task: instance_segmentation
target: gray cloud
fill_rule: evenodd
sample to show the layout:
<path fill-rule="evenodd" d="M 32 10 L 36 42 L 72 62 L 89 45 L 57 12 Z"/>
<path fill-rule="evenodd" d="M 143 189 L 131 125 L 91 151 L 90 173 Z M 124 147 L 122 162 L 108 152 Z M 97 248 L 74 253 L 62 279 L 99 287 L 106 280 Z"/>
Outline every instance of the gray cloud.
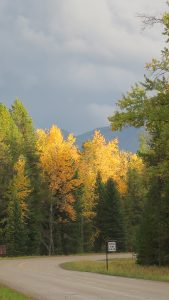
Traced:
<path fill-rule="evenodd" d="M 144 13 L 157 15 L 166 9 L 166 1 L 142 0 L 50 0 L 25 0 L 0 0 L 0 36 L 1 40 L 0 55 L 0 96 L 2 101 L 10 105 L 16 96 L 20 97 L 32 115 L 36 126 L 47 128 L 54 122 L 66 129 L 77 133 L 107 124 L 106 115 L 109 116 L 114 109 L 114 105 L 118 98 L 136 81 L 142 79 L 144 72 L 144 64 L 153 57 L 159 56 L 164 41 L 160 33 L 162 29 L 158 26 L 142 32 L 140 20 L 136 17 L 137 13 Z"/>

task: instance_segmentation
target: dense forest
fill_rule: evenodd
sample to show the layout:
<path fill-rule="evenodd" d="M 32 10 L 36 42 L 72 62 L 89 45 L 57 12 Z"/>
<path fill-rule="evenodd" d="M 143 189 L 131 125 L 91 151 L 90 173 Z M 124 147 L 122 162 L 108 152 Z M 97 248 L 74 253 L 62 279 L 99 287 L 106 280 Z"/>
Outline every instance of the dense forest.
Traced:
<path fill-rule="evenodd" d="M 35 129 L 31 118 L 20 100 L 16 99 L 11 108 L 7 108 L 4 104 L 0 104 L 0 244 L 6 245 L 8 256 L 27 255 L 43 255 L 64 254 L 95 251 L 105 251 L 105 241 L 110 238 L 117 241 L 117 251 L 137 251 L 137 262 L 141 264 L 168 265 L 169 261 L 168 247 L 169 243 L 169 86 L 168 81 L 169 59 L 169 52 L 167 46 L 161 51 L 161 60 L 154 59 L 146 66 L 149 74 L 142 83 L 136 84 L 118 103 L 119 110 L 109 119 L 113 130 L 117 130 L 127 126 L 144 127 L 147 133 L 140 138 L 140 148 L 137 154 L 121 151 L 118 146 L 118 140 L 106 141 L 99 131 L 95 132 L 93 139 L 85 142 L 81 150 L 75 145 L 75 138 L 70 134 L 65 140 L 60 129 L 54 124 L 49 130 Z M 160 21 L 165 27 L 164 34 L 167 38 L 166 45 L 169 40 L 169 14 L 165 13 L 161 19 L 149 18 L 148 21 L 153 22 Z"/>
<path fill-rule="evenodd" d="M 64 139 L 60 129 L 54 125 L 48 130 L 34 130 L 31 118 L 20 100 L 16 99 L 10 110 L 4 105 L 0 104 L 0 158 L 1 162 L 0 169 L 0 199 L 1 211 L 0 236 L 1 244 L 7 245 L 7 255 L 18 255 L 49 254 L 70 253 L 88 251 L 104 251 L 105 239 L 112 238 L 118 241 L 119 250 L 125 250 L 133 247 L 136 228 L 139 223 L 144 200 L 141 194 L 143 181 L 144 166 L 141 159 L 135 154 L 124 152 L 119 149 L 117 139 L 107 143 L 100 132 L 96 131 L 92 140 L 85 143 L 81 152 L 75 145 L 75 138 L 71 135 Z"/>
<path fill-rule="evenodd" d="M 156 23 L 161 23 L 164 27 L 164 35 L 166 39 L 166 46 L 161 52 L 161 57 L 159 60 L 154 58 L 146 66 L 148 74 L 142 83 L 135 84 L 132 88 L 118 103 L 119 110 L 109 119 L 112 125 L 113 130 L 128 126 L 133 126 L 137 128 L 144 126 L 147 132 L 146 142 L 139 154 L 142 158 L 145 166 L 147 182 L 146 187 L 147 190 L 141 223 L 137 237 L 137 251 L 138 255 L 137 259 L 139 263 L 144 264 L 169 265 L 169 254 L 168 250 L 169 242 L 169 85 L 168 81 L 169 63 L 169 51 L 167 47 L 169 40 L 169 13 L 166 12 L 161 19 L 154 17 L 144 17 L 144 24 L 149 25 Z"/>

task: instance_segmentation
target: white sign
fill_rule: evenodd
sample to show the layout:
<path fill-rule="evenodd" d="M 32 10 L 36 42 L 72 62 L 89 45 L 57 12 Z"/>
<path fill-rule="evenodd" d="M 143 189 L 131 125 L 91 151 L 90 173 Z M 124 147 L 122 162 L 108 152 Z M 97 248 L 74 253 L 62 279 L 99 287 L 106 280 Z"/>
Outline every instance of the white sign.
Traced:
<path fill-rule="evenodd" d="M 116 242 L 112 241 L 108 241 L 108 252 L 116 252 Z"/>

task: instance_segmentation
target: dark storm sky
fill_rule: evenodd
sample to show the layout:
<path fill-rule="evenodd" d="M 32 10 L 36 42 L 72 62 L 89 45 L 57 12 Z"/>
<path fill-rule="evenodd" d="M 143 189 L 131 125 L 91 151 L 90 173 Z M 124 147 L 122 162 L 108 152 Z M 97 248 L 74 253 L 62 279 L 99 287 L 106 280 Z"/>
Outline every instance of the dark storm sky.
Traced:
<path fill-rule="evenodd" d="M 115 102 L 137 81 L 143 78 L 145 62 L 150 61 L 152 57 L 159 57 L 160 51 L 164 44 L 164 39 L 161 34 L 162 28 L 158 25 L 145 31 L 141 31 L 141 21 L 135 16 L 139 13 L 145 13 L 151 15 L 161 15 L 163 11 L 167 9 L 166 1 L 143 0 L 25 0 L 0 0 L 0 39 L 1 43 L 0 50 L 0 101 L 10 106 L 16 96 L 21 99 L 33 118 L 36 127 L 48 128 L 54 123 L 63 128 L 76 133 L 80 133 L 90 129 L 108 124 L 107 118 L 115 108 Z"/>

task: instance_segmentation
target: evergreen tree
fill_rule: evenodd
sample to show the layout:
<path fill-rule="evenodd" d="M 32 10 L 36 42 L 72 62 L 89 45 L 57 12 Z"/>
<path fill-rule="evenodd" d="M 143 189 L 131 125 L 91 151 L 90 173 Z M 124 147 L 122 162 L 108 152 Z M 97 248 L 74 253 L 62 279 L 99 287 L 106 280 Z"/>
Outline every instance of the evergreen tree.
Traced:
<path fill-rule="evenodd" d="M 105 209 L 107 209 L 107 207 L 105 207 L 106 196 L 106 192 L 105 185 L 102 181 L 101 175 L 99 171 L 96 178 L 95 191 L 95 199 L 96 203 L 95 210 L 95 215 L 94 222 L 96 235 L 95 246 L 95 251 L 97 252 L 101 251 L 104 246 L 105 246 L 104 233 L 105 221 L 105 217 L 104 212 L 105 214 Z"/>
<path fill-rule="evenodd" d="M 144 205 L 146 194 L 145 181 L 143 175 L 144 174 L 139 174 L 137 170 L 133 169 L 129 169 L 128 174 L 127 186 L 127 190 L 123 200 L 124 210 L 125 215 L 126 233 L 126 246 L 129 252 L 130 251 L 136 251 L 136 240 L 138 229 L 140 225 L 141 222 Z"/>
<path fill-rule="evenodd" d="M 7 234 L 6 232 L 7 240 L 7 252 L 9 256 L 13 256 L 24 255 L 27 253 L 26 250 L 26 246 L 27 242 L 26 237 L 27 239 L 25 225 L 23 219 L 21 211 L 21 205 L 15 194 L 13 192 L 12 197 L 12 198 L 9 202 L 8 208 L 8 212 L 7 227 L 6 226 Z"/>
<path fill-rule="evenodd" d="M 95 195 L 97 203 L 95 211 L 96 215 L 94 219 L 94 223 L 96 227 L 96 236 L 95 247 L 98 252 L 105 247 L 106 240 L 110 239 L 117 240 L 118 250 L 125 250 L 125 237 L 124 222 L 124 218 L 122 210 L 120 197 L 113 179 L 109 178 L 106 184 L 103 183 L 101 177 L 100 173 L 98 173 L 95 188 Z"/>
<path fill-rule="evenodd" d="M 138 236 L 138 247 L 137 252 L 138 254 L 137 259 L 138 263 L 144 264 L 147 265 L 152 264 L 150 265 L 158 264 L 159 260 L 159 244 L 160 239 L 159 232 L 159 205 L 158 207 L 159 201 L 159 188 L 157 180 L 152 180 L 155 182 L 151 182 L 151 188 L 150 186 L 148 197 L 148 201 L 146 202 L 141 224 Z"/>
<path fill-rule="evenodd" d="M 149 184 L 147 197 L 144 210 L 143 218 L 138 238 L 138 263 L 142 264 L 161 265 L 165 265 L 169 263 L 168 250 L 166 246 L 169 242 L 169 218 L 168 220 L 169 212 L 168 190 L 169 174 L 168 170 L 169 166 L 168 154 L 169 148 L 168 140 L 169 138 L 169 124 L 166 120 L 166 113 L 169 117 L 168 102 L 169 104 L 169 93 L 164 90 L 157 94 L 157 96 L 153 97 L 154 101 L 157 105 L 155 109 L 150 112 L 150 125 L 149 130 L 151 138 L 149 141 L 149 146 L 150 148 L 148 152 L 144 153 L 144 157 L 148 170 L 148 184 Z"/>
<path fill-rule="evenodd" d="M 21 152 L 22 138 L 22 137 L 18 129 L 13 120 L 9 111 L 6 106 L 1 103 L 0 104 L 0 140 L 2 141 L 7 145 L 14 162 L 16 161 Z"/>
<path fill-rule="evenodd" d="M 9 186 L 9 183 L 12 178 L 13 174 L 13 167 L 19 156 L 21 151 L 22 138 L 17 127 L 14 122 L 6 106 L 0 103 L 0 236 L 1 242 L 5 244 L 6 238 L 6 226 L 7 216 L 8 198 L 7 194 Z"/>
<path fill-rule="evenodd" d="M 138 262 L 142 264 L 155 264 L 162 265 L 169 264 L 169 259 L 168 250 L 166 245 L 169 245 L 169 203 L 168 199 L 169 175 L 169 161 L 168 157 L 169 149 L 169 86 L 168 82 L 169 62 L 169 51 L 166 46 L 161 52 L 161 60 L 153 59 L 151 63 L 147 64 L 147 68 L 154 77 L 145 77 L 145 81 L 141 84 L 137 84 L 117 103 L 121 111 L 116 112 L 110 119 L 113 129 L 120 129 L 125 126 L 145 127 L 149 135 L 149 150 L 142 154 L 147 167 L 149 183 L 148 194 L 144 210 L 144 214 L 139 237 L 138 244 Z M 164 13 L 162 20 L 161 20 L 165 28 L 164 33 L 167 37 L 167 45 L 169 41 L 169 13 Z"/>
<path fill-rule="evenodd" d="M 10 153 L 9 148 L 1 139 L 0 142 L 0 241 L 3 245 L 5 242 L 5 230 L 7 215 L 7 199 L 6 195 L 8 188 L 8 184 L 12 167 L 11 168 L 12 162 L 12 161 Z"/>
<path fill-rule="evenodd" d="M 83 253 L 84 251 L 84 244 L 83 246 L 84 240 L 84 232 L 83 223 L 82 206 L 81 199 L 83 191 L 83 186 L 79 186 L 74 190 L 74 194 L 75 200 L 74 204 L 75 216 L 76 214 L 75 220 L 71 220 L 69 219 L 67 223 L 63 225 L 63 229 L 64 233 L 63 238 L 64 238 L 64 242 L 67 246 L 66 252 L 64 249 L 64 252 L 71 253 Z M 78 174 L 76 176 L 78 179 Z"/>
<path fill-rule="evenodd" d="M 40 191 L 40 185 L 41 185 L 39 168 L 38 166 L 39 160 L 36 149 L 36 134 L 33 125 L 32 120 L 27 111 L 20 100 L 16 99 L 12 106 L 11 115 L 18 129 L 22 136 L 23 143 L 22 145 L 23 153 L 26 158 L 27 163 L 26 166 L 28 175 L 30 179 L 32 192 L 29 196 L 28 208 L 29 214 L 28 222 L 29 232 L 29 254 L 38 254 L 40 250 L 41 238 L 41 214 Z"/>
<path fill-rule="evenodd" d="M 8 205 L 7 224 L 7 234 L 8 255 L 22 255 L 27 253 L 28 237 L 27 238 L 28 228 L 27 224 L 28 216 L 28 208 L 27 201 L 28 197 L 31 192 L 30 181 L 26 174 L 25 169 L 25 158 L 21 155 L 18 160 L 15 164 L 13 170 L 13 177 L 9 185 L 8 194 L 9 201 Z"/>
<path fill-rule="evenodd" d="M 124 250 L 125 248 L 125 231 L 123 214 L 120 199 L 120 197 L 115 184 L 113 180 L 111 178 L 107 180 L 106 187 L 106 195 L 104 207 L 104 212 L 103 231 L 103 235 L 105 239 L 112 239 L 117 241 L 118 250 Z"/>

